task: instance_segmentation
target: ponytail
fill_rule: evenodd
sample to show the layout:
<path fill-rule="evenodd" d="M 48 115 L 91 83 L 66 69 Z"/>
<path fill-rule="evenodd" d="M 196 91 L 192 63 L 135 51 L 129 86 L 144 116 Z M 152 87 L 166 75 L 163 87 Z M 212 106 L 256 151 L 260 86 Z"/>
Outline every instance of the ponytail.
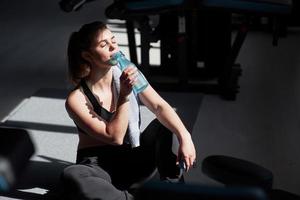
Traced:
<path fill-rule="evenodd" d="M 100 31 L 107 29 L 107 26 L 103 23 L 99 21 L 98 21 L 88 24 L 84 24 L 78 32 L 73 32 L 70 36 L 68 44 L 67 52 L 68 60 L 68 74 L 70 82 L 76 85 L 80 82 L 80 80 L 84 78 L 89 75 L 91 66 L 90 67 L 90 63 L 86 60 L 81 55 L 83 51 L 88 51 L 91 46 L 94 39 L 99 30 Z"/>

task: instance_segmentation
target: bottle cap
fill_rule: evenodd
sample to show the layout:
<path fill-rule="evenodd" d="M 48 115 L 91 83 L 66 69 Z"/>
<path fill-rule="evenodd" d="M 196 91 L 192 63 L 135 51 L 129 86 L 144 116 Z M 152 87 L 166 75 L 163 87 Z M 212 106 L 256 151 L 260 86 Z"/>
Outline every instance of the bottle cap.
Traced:
<path fill-rule="evenodd" d="M 118 61 L 114 58 L 110 58 L 112 59 L 108 60 L 108 64 L 113 65 L 117 65 L 118 63 Z"/>
<path fill-rule="evenodd" d="M 125 55 L 120 51 L 117 51 L 119 52 L 114 53 L 111 58 L 112 59 L 108 60 L 108 63 L 111 65 L 117 65 L 118 63 L 118 59 L 121 55 Z"/>

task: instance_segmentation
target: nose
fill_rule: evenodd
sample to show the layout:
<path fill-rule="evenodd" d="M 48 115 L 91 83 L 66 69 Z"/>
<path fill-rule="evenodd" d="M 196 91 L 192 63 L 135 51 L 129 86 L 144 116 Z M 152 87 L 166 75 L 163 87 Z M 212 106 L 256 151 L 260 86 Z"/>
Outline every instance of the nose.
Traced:
<path fill-rule="evenodd" d="M 110 45 L 109 49 L 111 52 L 115 52 L 118 48 L 118 46 L 119 45 L 115 44 L 110 43 Z"/>
<path fill-rule="evenodd" d="M 116 48 L 115 47 L 114 45 L 110 43 L 109 50 L 112 51 Z"/>

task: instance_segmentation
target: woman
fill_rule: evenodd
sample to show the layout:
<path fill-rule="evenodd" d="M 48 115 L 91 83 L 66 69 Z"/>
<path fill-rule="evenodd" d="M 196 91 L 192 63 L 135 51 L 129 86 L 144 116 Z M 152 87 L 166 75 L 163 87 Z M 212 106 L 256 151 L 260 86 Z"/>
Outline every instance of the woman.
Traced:
<path fill-rule="evenodd" d="M 85 25 L 77 32 L 72 33 L 69 41 L 68 50 L 69 72 L 71 80 L 77 87 L 66 98 L 66 109 L 76 125 L 79 133 L 79 140 L 76 164 L 66 168 L 62 174 L 62 179 L 68 198 L 75 199 L 130 199 L 134 198 L 129 192 L 133 185 L 149 177 L 157 167 L 162 181 L 178 177 L 178 164 L 181 160 L 185 165 L 185 170 L 188 171 L 194 163 L 196 156 L 194 145 L 190 134 L 172 107 L 149 85 L 141 93 L 133 94 L 132 88 L 136 81 L 137 69 L 131 66 L 121 72 L 117 66 L 112 66 L 111 61 L 113 54 L 119 51 L 118 45 L 115 37 L 105 24 L 101 22 L 95 22 Z M 141 135 L 139 129 L 139 103 L 143 104 L 156 115 L 157 119 L 151 122 Z M 177 137 L 179 142 L 178 155 L 174 155 L 171 149 L 173 132 Z"/>

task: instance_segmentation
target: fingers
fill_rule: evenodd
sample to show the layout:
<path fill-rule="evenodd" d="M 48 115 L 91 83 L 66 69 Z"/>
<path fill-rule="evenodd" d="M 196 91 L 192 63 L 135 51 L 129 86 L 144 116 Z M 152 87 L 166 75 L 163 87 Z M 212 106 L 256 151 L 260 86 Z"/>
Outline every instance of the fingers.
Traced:
<path fill-rule="evenodd" d="M 137 80 L 137 68 L 135 67 L 127 67 L 122 73 L 120 77 L 120 95 L 121 95 L 125 96 L 130 94 L 132 91 L 133 87 Z"/>
<path fill-rule="evenodd" d="M 124 76 L 128 79 L 132 79 L 132 78 L 136 77 L 137 73 L 137 68 L 135 67 L 130 67 L 126 68 L 123 72 Z"/>
<path fill-rule="evenodd" d="M 196 166 L 196 160 L 194 156 L 184 156 L 186 157 L 182 157 L 177 163 L 182 170 L 183 168 L 186 172 L 188 171 L 192 168 L 195 168 Z"/>
<path fill-rule="evenodd" d="M 196 161 L 195 157 L 190 157 L 189 160 L 189 168 L 196 168 Z"/>
<path fill-rule="evenodd" d="M 135 67 L 129 67 L 127 68 L 123 71 L 121 76 L 120 79 L 122 82 L 128 86 L 133 86 L 137 78 L 137 68 Z"/>

